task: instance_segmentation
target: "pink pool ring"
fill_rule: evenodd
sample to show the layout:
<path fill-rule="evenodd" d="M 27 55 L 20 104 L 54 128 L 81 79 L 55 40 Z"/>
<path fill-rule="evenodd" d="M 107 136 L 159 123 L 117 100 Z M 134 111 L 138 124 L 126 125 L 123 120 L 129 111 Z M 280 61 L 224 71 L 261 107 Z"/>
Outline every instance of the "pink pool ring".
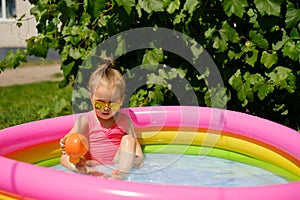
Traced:
<path fill-rule="evenodd" d="M 91 199 L 196 199 L 224 200 L 241 199 L 245 200 L 250 199 L 296 199 L 300 197 L 300 181 L 296 180 L 285 184 L 248 187 L 194 186 L 160 185 L 108 179 L 61 171 L 36 165 L 36 158 L 45 157 L 45 160 L 60 155 L 58 142 L 73 126 L 77 114 L 37 121 L 8 128 L 0 131 L 0 199 L 50 199 L 61 200 L 70 199 L 74 200 Z M 202 107 L 176 106 L 158 106 L 154 107 L 129 108 L 121 110 L 133 119 L 135 127 L 138 131 L 190 131 L 211 132 L 217 135 L 234 138 L 258 145 L 275 152 L 281 157 L 291 163 L 291 169 L 299 178 L 300 160 L 300 134 L 296 131 L 268 120 L 246 114 L 226 110 Z M 222 141 L 216 141 L 216 145 L 222 145 Z"/>

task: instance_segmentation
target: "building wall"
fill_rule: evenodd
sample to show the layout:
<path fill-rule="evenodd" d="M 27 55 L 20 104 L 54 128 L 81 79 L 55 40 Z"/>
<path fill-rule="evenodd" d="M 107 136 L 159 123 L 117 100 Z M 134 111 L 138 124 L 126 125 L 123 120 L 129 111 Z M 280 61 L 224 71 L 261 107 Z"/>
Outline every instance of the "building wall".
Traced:
<path fill-rule="evenodd" d="M 28 0 L 22 1 L 24 0 L 16 0 L 16 10 L 17 18 L 21 17 L 24 13 L 26 14 L 22 21 L 22 25 L 19 29 L 16 25 L 16 21 L 12 20 L 1 20 L 0 23 L 0 48 L 19 48 L 26 47 L 26 39 L 30 38 L 32 36 L 37 34 L 35 19 L 31 14 L 30 16 L 30 10 L 31 6 Z"/>

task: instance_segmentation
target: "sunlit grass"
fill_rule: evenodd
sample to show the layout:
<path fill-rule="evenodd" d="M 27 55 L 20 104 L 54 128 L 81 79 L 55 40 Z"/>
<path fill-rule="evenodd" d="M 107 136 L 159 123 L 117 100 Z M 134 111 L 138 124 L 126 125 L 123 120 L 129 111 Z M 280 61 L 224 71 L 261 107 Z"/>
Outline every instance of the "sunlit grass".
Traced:
<path fill-rule="evenodd" d="M 38 83 L 19 85 L 12 86 L 6 87 L 0 87 L 0 129 L 20 124 L 45 118 L 53 117 L 61 115 L 71 114 L 71 99 L 72 87 L 70 86 L 60 89 L 57 82 L 41 82 L 43 83 Z"/>

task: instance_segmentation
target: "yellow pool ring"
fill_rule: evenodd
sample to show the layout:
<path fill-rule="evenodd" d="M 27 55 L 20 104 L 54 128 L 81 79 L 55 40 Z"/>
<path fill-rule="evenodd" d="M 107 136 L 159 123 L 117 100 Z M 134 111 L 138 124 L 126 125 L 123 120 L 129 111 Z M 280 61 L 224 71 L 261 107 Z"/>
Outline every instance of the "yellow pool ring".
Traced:
<path fill-rule="evenodd" d="M 157 132 L 153 131 L 154 132 L 142 132 L 141 135 L 141 141 L 140 139 L 142 145 L 153 144 L 175 144 L 196 145 L 214 147 L 236 152 L 253 157 L 257 159 L 263 160 L 279 166 L 292 172 L 300 176 L 300 168 L 294 163 L 282 155 L 267 148 L 257 144 L 241 139 L 229 136 L 218 134 L 203 132 L 176 131 L 161 131 Z M 208 139 L 211 138 L 211 141 Z"/>
<path fill-rule="evenodd" d="M 172 145 L 176 144 L 189 145 L 194 145 L 214 148 L 224 149 L 228 151 L 231 151 L 246 155 L 260 160 L 265 161 L 280 167 L 300 176 L 300 168 L 293 162 L 281 154 L 261 145 L 238 138 L 227 135 L 203 132 L 179 131 L 148 131 L 141 133 L 139 138 L 141 145 L 164 144 L 164 145 L 168 144 Z M 61 156 L 61 151 L 59 145 L 59 141 L 56 140 L 29 147 L 6 155 L 6 157 L 25 162 L 32 163 L 36 163 Z M 210 150 L 206 148 L 205 152 L 200 150 L 199 155 L 204 155 Z"/>

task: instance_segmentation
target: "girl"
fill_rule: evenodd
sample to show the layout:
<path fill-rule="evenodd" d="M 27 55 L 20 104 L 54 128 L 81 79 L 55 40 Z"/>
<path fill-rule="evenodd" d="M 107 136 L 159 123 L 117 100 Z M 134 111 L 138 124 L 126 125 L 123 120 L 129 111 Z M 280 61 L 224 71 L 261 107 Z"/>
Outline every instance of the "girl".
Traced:
<path fill-rule="evenodd" d="M 112 172 L 111 177 L 115 179 L 122 179 L 129 171 L 133 167 L 141 167 L 143 160 L 143 154 L 138 140 L 135 134 L 132 123 L 129 117 L 123 114 L 118 112 L 124 100 L 125 94 L 125 82 L 120 72 L 113 68 L 113 64 L 112 59 L 107 58 L 104 60 L 105 64 L 99 66 L 92 74 L 89 80 L 89 91 L 90 99 L 93 105 L 93 110 L 79 117 L 76 121 L 74 126 L 66 136 L 60 140 L 60 144 L 63 154 L 61 157 L 61 164 L 69 169 L 100 176 L 104 175 L 100 172 L 98 172 L 90 167 L 98 164 L 111 164 L 116 163 L 118 164 L 118 168 Z M 67 135 L 75 132 L 83 135 L 88 139 L 89 145 L 89 151 L 79 163 L 74 164 L 69 161 L 69 157 L 65 152 L 64 144 Z"/>

